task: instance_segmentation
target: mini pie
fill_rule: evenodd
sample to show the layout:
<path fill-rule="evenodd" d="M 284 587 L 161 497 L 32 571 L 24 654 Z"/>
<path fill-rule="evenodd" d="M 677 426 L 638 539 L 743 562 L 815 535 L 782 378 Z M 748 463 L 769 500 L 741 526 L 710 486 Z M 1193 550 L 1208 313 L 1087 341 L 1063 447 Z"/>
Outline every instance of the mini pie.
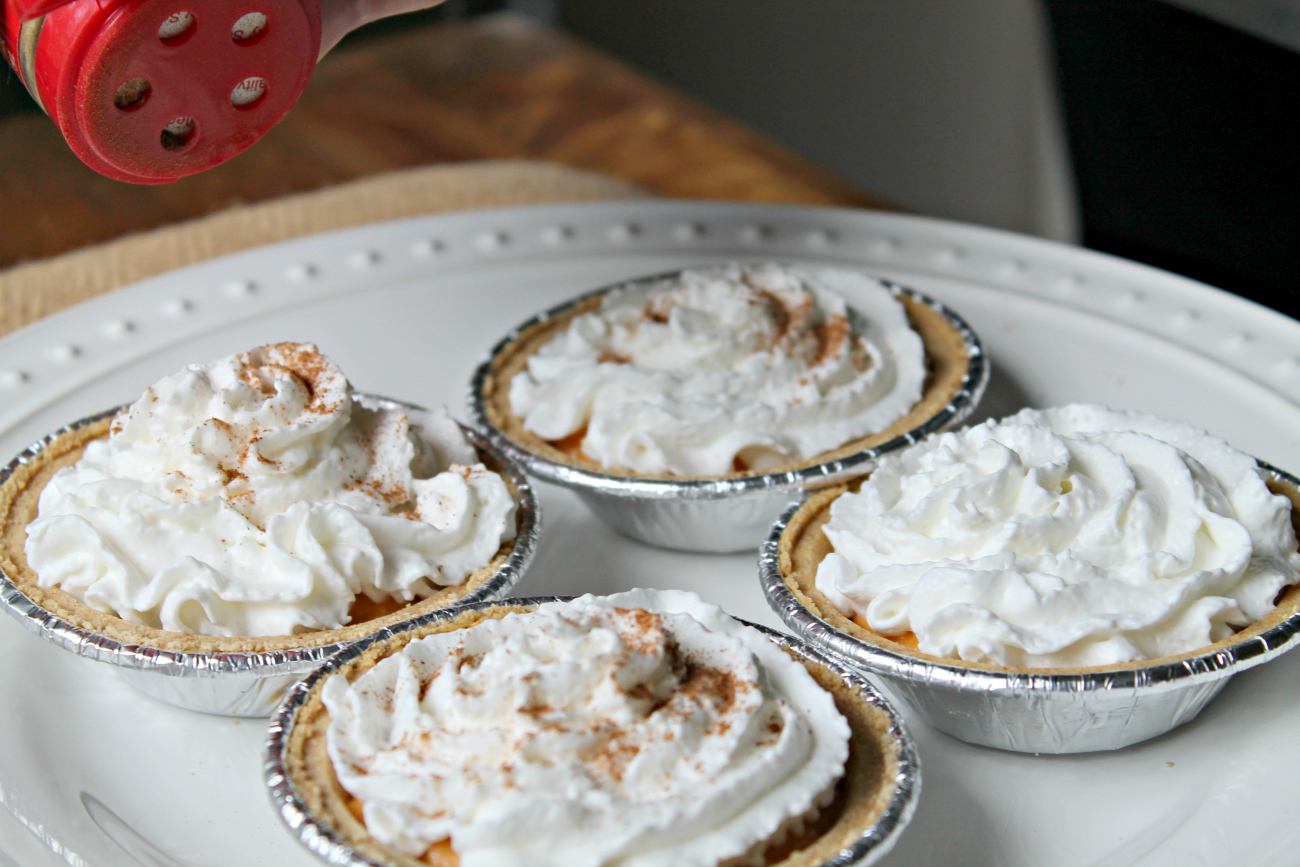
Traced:
<path fill-rule="evenodd" d="M 1273 610 L 1260 619 L 1216 643 L 1174 655 L 1138 661 L 1095 666 L 1038 668 L 1006 666 L 927 654 L 916 649 L 915 637 L 908 633 L 898 641 L 878 634 L 865 627 L 865 619 L 845 615 L 816 587 L 816 575 L 819 564 L 833 549 L 822 529 L 829 520 L 831 504 L 843 494 L 858 491 L 863 478 L 818 492 L 807 499 L 789 520 L 778 544 L 778 568 L 786 586 L 802 606 L 838 631 L 894 653 L 927 662 L 1000 672 L 1012 672 L 1033 675 L 1065 674 L 1072 675 L 1152 667 L 1210 654 L 1259 635 L 1300 613 L 1300 583 L 1287 586 L 1279 593 Z M 1292 502 L 1291 523 L 1300 536 L 1300 489 L 1284 480 L 1270 480 L 1267 487 L 1274 493 L 1286 496 Z"/>
<path fill-rule="evenodd" d="M 493 576 L 508 558 L 517 541 L 506 541 L 487 564 L 466 577 L 461 584 L 444 587 L 428 597 L 406 604 L 395 600 L 384 606 L 359 595 L 350 612 L 356 621 L 339 628 L 279 636 L 243 637 L 218 637 L 174 632 L 137 624 L 93 608 L 58 587 L 40 588 L 35 572 L 29 567 L 24 549 L 27 525 L 36 518 L 40 493 L 55 472 L 76 462 L 90 441 L 107 437 L 113 418 L 104 419 L 60 433 L 39 454 L 19 466 L 0 487 L 0 519 L 4 520 L 0 537 L 0 572 L 33 602 L 51 614 L 75 626 L 128 645 L 139 645 L 173 651 L 205 653 L 233 653 L 295 650 L 352 641 L 388 626 L 436 609 L 452 605 Z M 520 495 L 508 475 L 499 472 L 517 503 Z M 488 468 L 500 472 L 489 454 L 479 454 Z"/>
<path fill-rule="evenodd" d="M 899 764 L 899 743 L 889 732 L 889 714 L 867 702 L 836 673 L 820 665 L 800 660 L 818 684 L 831 694 L 850 727 L 849 757 L 832 805 L 810 823 L 779 841 L 770 841 L 760 862 L 767 867 L 812 867 L 828 862 L 853 844 L 884 814 L 894 793 Z M 455 867 L 461 862 L 447 839 L 433 845 L 418 859 L 395 851 L 371 836 L 360 818 L 360 804 L 342 788 L 326 749 L 326 731 L 331 719 L 321 696 L 324 679 L 320 680 L 303 701 L 287 734 L 282 763 L 288 779 L 311 818 L 329 830 L 359 854 L 377 863 L 397 867 Z M 337 670 L 351 682 L 414 639 L 473 626 L 486 621 L 533 610 L 534 606 L 498 604 L 466 611 L 451 618 L 411 629 L 376 643 L 358 657 Z M 739 863 L 741 859 L 732 858 L 725 864 Z"/>
<path fill-rule="evenodd" d="M 610 474 L 646 478 L 739 478 L 785 472 L 843 458 L 887 442 L 922 425 L 950 404 L 961 389 L 971 364 L 964 335 L 936 309 L 908 292 L 897 294 L 912 328 L 923 341 L 927 369 L 921 399 L 903 416 L 879 432 L 860 437 L 811 458 L 771 468 L 738 470 L 719 476 L 687 476 L 641 473 L 626 468 L 601 466 L 580 452 L 583 430 L 562 441 L 549 441 L 527 429 L 510 407 L 511 380 L 527 367 L 529 357 L 567 328 L 575 318 L 599 307 L 606 293 L 602 292 L 582 300 L 566 312 L 529 326 L 495 355 L 482 386 L 481 397 L 487 420 L 518 446 L 551 461 Z"/>

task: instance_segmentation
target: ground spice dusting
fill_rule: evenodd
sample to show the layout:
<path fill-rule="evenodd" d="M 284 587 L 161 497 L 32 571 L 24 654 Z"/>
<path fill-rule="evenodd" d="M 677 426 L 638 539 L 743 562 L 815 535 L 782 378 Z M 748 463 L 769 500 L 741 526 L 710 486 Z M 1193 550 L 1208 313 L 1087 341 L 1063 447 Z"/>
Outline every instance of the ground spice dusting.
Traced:
<path fill-rule="evenodd" d="M 849 324 L 845 316 L 833 315 L 813 329 L 816 339 L 817 351 L 809 366 L 816 366 L 837 352 L 849 335 Z"/>
<path fill-rule="evenodd" d="M 344 486 L 344 490 L 357 490 L 364 489 L 385 503 L 392 504 L 404 503 L 410 500 L 410 493 L 404 486 L 396 483 L 391 478 L 380 478 L 364 480 Z"/>
<path fill-rule="evenodd" d="M 259 391 L 264 396 L 270 396 L 274 393 L 269 382 L 263 380 L 255 371 L 248 361 L 248 354 L 240 355 L 241 365 L 239 376 L 242 381 Z"/>
<path fill-rule="evenodd" d="M 668 640 L 663 631 L 661 618 L 654 613 L 641 609 L 626 609 L 614 608 L 614 612 L 619 618 L 623 627 L 618 630 L 621 637 L 630 652 L 642 655 L 655 655 Z"/>
<path fill-rule="evenodd" d="M 641 701 L 656 702 L 656 698 L 653 690 L 646 683 L 637 683 L 629 689 L 624 690 L 624 694 L 633 699 Z"/>
<path fill-rule="evenodd" d="M 695 663 L 688 663 L 686 676 L 678 690 L 678 694 L 702 703 L 706 700 L 713 704 L 719 713 L 725 713 L 734 705 L 739 691 L 750 688 L 748 684 L 740 684 L 733 673 Z"/>
<path fill-rule="evenodd" d="M 683 706 L 712 704 L 717 714 L 725 714 L 735 702 L 738 691 L 749 686 L 738 683 L 734 674 L 708 666 L 687 662 L 685 666 L 686 676 L 671 696 L 658 701 L 646 716 L 668 711 Z M 592 757 L 591 762 L 593 766 L 615 781 L 621 782 L 628 767 L 641 751 L 641 745 L 627 742 L 616 735 L 603 750 Z M 710 727 L 710 734 L 725 732 L 731 725 L 718 720 Z M 627 694 L 643 691 L 652 696 L 653 692 L 643 683 Z M 664 738 L 672 741 L 675 737 L 669 732 Z"/>
<path fill-rule="evenodd" d="M 340 407 L 339 401 L 324 405 L 325 381 L 332 368 L 314 344 L 300 344 L 287 342 L 267 345 L 241 355 L 241 379 L 267 396 L 274 394 L 274 373 L 281 373 L 284 377 L 294 379 L 302 384 L 310 399 L 305 412 L 323 415 L 337 412 Z"/>
<path fill-rule="evenodd" d="M 520 708 L 520 712 L 536 720 L 548 714 L 554 713 L 555 709 L 547 703 L 543 703 L 537 704 L 530 704 Z"/>
<path fill-rule="evenodd" d="M 241 469 L 229 467 L 223 464 L 219 464 L 218 469 L 222 474 L 224 479 L 223 484 L 228 487 L 235 481 L 247 481 L 247 476 Z M 250 490 L 247 494 L 252 495 Z"/>
<path fill-rule="evenodd" d="M 639 745 L 620 742 L 616 742 L 592 759 L 592 764 L 618 783 L 622 781 L 628 767 L 639 753 L 641 749 Z"/>
<path fill-rule="evenodd" d="M 853 368 L 860 373 L 864 372 L 872 366 L 872 360 L 868 354 L 865 346 L 861 340 L 855 340 L 850 345 L 850 361 Z"/>
<path fill-rule="evenodd" d="M 302 381 L 314 403 L 321 391 L 320 382 L 327 369 L 325 360 L 313 344 L 303 344 L 281 343 L 268 347 L 279 356 L 282 363 Z M 331 410 L 317 410 L 325 413 Z"/>
<path fill-rule="evenodd" d="M 772 337 L 772 345 L 782 342 L 797 323 L 801 322 L 806 311 L 811 305 L 811 298 L 805 299 L 805 303 L 792 312 L 781 299 L 770 291 L 762 289 L 755 289 L 757 296 L 766 307 L 773 322 L 774 330 Z"/>
<path fill-rule="evenodd" d="M 395 703 L 395 692 L 392 686 L 381 689 L 374 693 L 376 702 L 381 709 L 386 710 L 392 710 Z"/>
<path fill-rule="evenodd" d="M 241 454 L 241 462 L 246 462 L 250 455 L 256 458 L 259 462 L 267 464 L 274 464 L 275 462 L 261 455 L 259 451 L 254 448 L 261 441 L 262 437 L 261 432 L 254 434 L 249 440 L 244 452 Z"/>
<path fill-rule="evenodd" d="M 340 374 L 313 344 L 279 343 L 263 346 L 238 356 L 240 379 L 268 398 L 276 393 L 275 382 L 290 379 L 301 384 L 310 402 L 302 411 L 302 415 L 329 415 L 341 411 L 343 397 L 325 403 L 330 384 L 337 386 Z M 224 496 L 245 515 L 252 509 L 256 496 L 252 490 L 241 490 L 251 482 L 245 468 L 253 461 L 274 467 L 280 463 L 262 455 L 258 447 L 265 431 L 241 432 L 222 419 L 210 418 L 209 422 L 226 434 L 239 451 L 235 467 L 219 460 L 217 468 L 223 477 Z M 369 496 L 392 507 L 410 501 L 410 493 L 406 488 L 390 479 L 372 479 L 345 486 L 345 490 L 364 489 Z M 373 462 L 373 444 L 363 436 L 358 436 L 359 443 Z"/>
<path fill-rule="evenodd" d="M 642 310 L 642 319 L 665 325 L 668 321 L 669 315 L 674 305 L 665 295 L 647 300 Z"/>

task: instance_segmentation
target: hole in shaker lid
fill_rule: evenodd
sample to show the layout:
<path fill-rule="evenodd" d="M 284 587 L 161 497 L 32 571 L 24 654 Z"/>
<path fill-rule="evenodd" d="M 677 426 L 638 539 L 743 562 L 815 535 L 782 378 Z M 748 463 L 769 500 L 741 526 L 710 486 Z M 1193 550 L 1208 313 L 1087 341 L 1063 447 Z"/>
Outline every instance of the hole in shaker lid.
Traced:
<path fill-rule="evenodd" d="M 196 123 L 194 118 L 183 116 L 174 119 L 164 127 L 160 135 L 160 142 L 163 148 L 170 151 L 175 151 L 184 148 L 190 141 L 195 133 Z"/>
<path fill-rule="evenodd" d="M 251 12 L 242 16 L 237 20 L 232 28 L 231 35 L 234 42 L 242 44 L 250 44 L 263 34 L 267 25 L 267 16 L 260 12 Z"/>
<path fill-rule="evenodd" d="M 114 106 L 121 111 L 132 111 L 143 105 L 147 100 L 151 91 L 151 82 L 145 77 L 134 77 L 122 83 L 117 90 L 114 97 Z"/>
<path fill-rule="evenodd" d="M 265 93 L 267 84 L 263 77 L 253 76 L 244 79 L 231 91 L 231 103 L 237 108 L 250 109 L 259 102 Z"/>
<path fill-rule="evenodd" d="M 163 21 L 158 30 L 158 37 L 165 45 L 178 45 L 191 35 L 196 20 L 194 14 L 188 11 L 180 11 L 171 14 Z"/>

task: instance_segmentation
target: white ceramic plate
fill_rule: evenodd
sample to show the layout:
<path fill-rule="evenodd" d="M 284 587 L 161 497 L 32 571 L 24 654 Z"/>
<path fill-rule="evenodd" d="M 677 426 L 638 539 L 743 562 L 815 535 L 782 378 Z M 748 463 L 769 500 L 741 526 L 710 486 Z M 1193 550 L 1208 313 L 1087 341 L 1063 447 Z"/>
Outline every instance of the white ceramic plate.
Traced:
<path fill-rule="evenodd" d="M 337 360 L 359 389 L 462 411 L 465 385 L 476 360 L 509 327 L 562 299 L 612 281 L 686 265 L 741 259 L 805 260 L 861 266 L 949 302 L 980 332 L 995 369 L 980 418 L 1027 406 L 1092 400 L 1188 420 L 1285 469 L 1300 471 L 1300 323 L 1165 272 L 1047 242 L 937 221 L 868 212 L 672 202 L 634 202 L 489 211 L 383 224 L 266 247 L 154 278 L 56 315 L 0 341 L 0 458 L 66 422 L 135 397 L 147 383 L 184 365 L 275 340 L 313 340 Z M 1300 831 L 1289 796 L 1300 776 L 1300 653 L 1238 676 L 1196 722 L 1163 738 L 1111 754 L 1039 758 L 970 747 L 913 722 L 923 761 L 923 790 L 916 818 L 886 863 L 896 865 L 1151 865 L 1300 863 Z M 315 863 L 281 827 L 263 792 L 260 772 L 263 723 L 189 714 L 136 694 L 103 665 L 71 656 L 2 617 L 0 638 L 0 866 L 72 864 L 172 867 Z M 754 555 L 701 556 L 650 549 L 613 535 L 565 491 L 544 487 L 543 542 L 533 567 L 516 589 L 519 595 L 615 591 L 640 586 L 691 588 L 737 615 L 777 627 L 758 589 Z"/>

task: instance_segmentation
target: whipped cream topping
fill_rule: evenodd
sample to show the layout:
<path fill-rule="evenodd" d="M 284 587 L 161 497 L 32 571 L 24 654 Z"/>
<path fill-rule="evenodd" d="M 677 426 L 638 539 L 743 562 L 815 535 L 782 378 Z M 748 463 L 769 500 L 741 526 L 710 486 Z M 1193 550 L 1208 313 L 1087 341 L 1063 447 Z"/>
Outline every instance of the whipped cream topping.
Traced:
<path fill-rule="evenodd" d="M 1005 419 L 934 437 L 884 459 L 858 491 L 835 500 L 825 531 L 835 550 L 820 563 L 815 584 L 844 614 L 864 619 L 871 630 L 886 637 L 915 633 L 919 650 L 937 656 L 1021 667 L 1088 666 L 1151 659 L 1191 651 L 1223 639 L 1267 614 L 1280 590 L 1300 580 L 1300 562 L 1288 498 L 1270 492 L 1255 461 L 1218 438 L 1184 423 L 1092 405 L 1072 405 L 1054 409 L 1026 410 Z"/>
<path fill-rule="evenodd" d="M 87 604 L 132 622 L 171 631 L 220 636 L 269 636 L 343 626 L 355 596 L 410 601 L 461 581 L 486 564 L 515 532 L 514 499 L 502 478 L 484 467 L 456 424 L 441 410 L 429 412 L 387 409 L 355 399 L 342 372 L 311 344 L 275 344 L 185 369 L 154 384 L 111 425 L 109 437 L 90 442 L 75 465 L 56 472 L 39 496 L 39 517 L 27 527 L 26 556 L 42 587 L 58 586 Z"/>
<path fill-rule="evenodd" d="M 789 268 L 772 265 L 687 271 L 670 278 L 607 292 L 598 308 L 575 317 L 567 329 L 540 348 L 511 382 L 510 408 L 528 430 L 551 442 L 580 440 L 581 454 L 603 466 L 650 474 L 721 475 L 740 470 L 765 470 L 807 459 L 886 428 L 905 415 L 921 397 L 926 374 L 924 346 L 900 303 L 881 282 L 854 272 L 820 268 Z"/>
<path fill-rule="evenodd" d="M 380 841 L 415 857 L 448 838 L 463 867 L 712 867 L 761 845 L 797 818 L 829 805 L 848 754 L 849 725 L 804 667 L 759 633 L 688 592 L 638 590 L 607 597 L 586 596 L 413 641 L 350 683 L 340 674 L 325 682 L 322 697 L 331 717 L 326 747 L 343 788 L 362 802 L 366 829 Z"/>

